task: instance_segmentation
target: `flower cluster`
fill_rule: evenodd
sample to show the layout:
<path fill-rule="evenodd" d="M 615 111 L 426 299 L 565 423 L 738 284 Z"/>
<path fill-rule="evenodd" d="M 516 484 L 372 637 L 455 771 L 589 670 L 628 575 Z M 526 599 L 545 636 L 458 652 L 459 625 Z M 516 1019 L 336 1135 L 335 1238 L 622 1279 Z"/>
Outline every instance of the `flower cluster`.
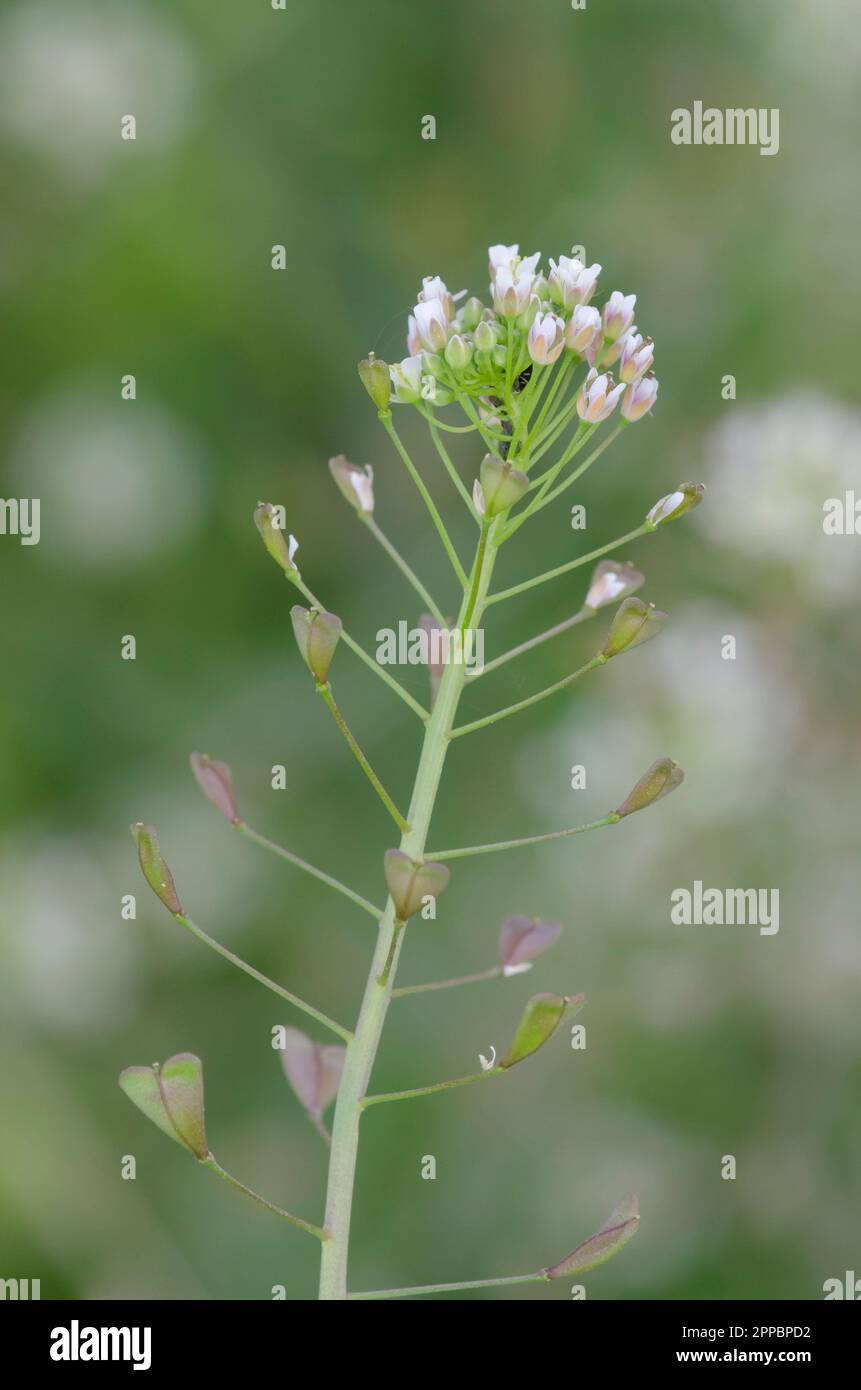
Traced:
<path fill-rule="evenodd" d="M 541 270 L 539 253 L 521 257 L 518 245 L 489 247 L 489 301 L 450 292 L 441 277 L 425 277 L 408 323 L 407 357 L 389 368 L 391 391 L 397 403 L 443 406 L 456 401 L 477 400 L 484 420 L 497 425 L 516 413 L 517 396 L 524 396 L 528 382 L 564 358 L 572 365 L 585 364 L 587 371 L 576 396 L 577 415 L 586 424 L 600 424 L 618 409 L 625 423 L 640 420 L 654 405 L 659 385 L 652 371 L 655 344 L 634 326 L 636 296 L 613 291 L 601 310 L 592 304 L 602 267 L 598 263 L 587 266 L 574 256 L 550 259 L 547 275 Z"/>

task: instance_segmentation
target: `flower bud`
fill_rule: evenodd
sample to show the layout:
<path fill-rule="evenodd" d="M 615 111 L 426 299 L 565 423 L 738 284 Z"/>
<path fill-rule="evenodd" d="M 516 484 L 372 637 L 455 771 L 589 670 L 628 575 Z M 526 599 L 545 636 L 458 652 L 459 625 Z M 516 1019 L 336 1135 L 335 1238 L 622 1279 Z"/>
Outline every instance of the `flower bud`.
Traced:
<path fill-rule="evenodd" d="M 496 345 L 497 339 L 496 330 L 491 322 L 485 319 L 477 325 L 473 335 L 474 344 L 477 351 L 486 352 L 492 351 Z"/>
<path fill-rule="evenodd" d="M 551 922 L 545 923 L 536 918 L 511 916 L 502 923 L 499 940 L 499 959 L 505 977 L 526 972 L 530 969 L 532 961 L 552 945 L 562 930 L 561 923 Z"/>
<path fill-rule="evenodd" d="M 295 638 L 303 659 L 318 685 L 323 686 L 327 683 L 329 669 L 341 634 L 342 622 L 336 615 L 314 609 L 308 610 L 296 604 L 290 612 Z"/>
<path fill-rule="evenodd" d="M 590 370 L 577 398 L 577 409 L 579 417 L 586 423 L 601 423 L 610 416 L 625 390 L 624 384 L 614 385 L 612 375 L 608 373 L 599 374 L 593 366 Z"/>
<path fill-rule="evenodd" d="M 418 354 L 407 358 L 389 368 L 389 374 L 395 393 L 396 400 L 402 404 L 414 404 L 421 399 L 422 375 L 424 367 L 422 355 Z"/>
<path fill-rule="evenodd" d="M 470 362 L 472 355 L 472 350 L 470 344 L 462 335 L 454 333 L 445 347 L 444 357 L 449 366 L 458 371 L 463 370 Z"/>
<path fill-rule="evenodd" d="M 599 1231 L 584 1241 L 562 1260 L 543 1271 L 546 1278 L 553 1279 L 583 1273 L 604 1263 L 621 1250 L 637 1231 L 639 1224 L 639 1210 L 637 1197 L 633 1193 L 617 1206 Z"/>
<path fill-rule="evenodd" d="M 623 564 L 607 560 L 601 562 L 595 567 L 583 607 L 595 611 L 617 600 L 625 598 L 640 588 L 645 581 L 644 576 L 629 563 Z"/>
<path fill-rule="evenodd" d="M 470 297 L 464 305 L 461 315 L 461 321 L 464 328 L 468 331 L 474 331 L 478 326 L 482 319 L 484 311 L 484 306 L 478 297 Z"/>
<path fill-rule="evenodd" d="M 314 1042 L 298 1029 L 286 1026 L 283 1030 L 283 1046 L 280 1051 L 282 1065 L 288 1081 L 303 1106 L 314 1121 L 319 1121 L 322 1114 L 337 1094 L 347 1049 L 340 1045 L 324 1045 Z"/>
<path fill-rule="evenodd" d="M 552 313 L 544 314 L 537 312 L 529 329 L 528 340 L 528 352 L 534 363 L 541 365 L 551 365 L 560 357 L 565 343 L 565 325 L 559 317 Z"/>
<path fill-rule="evenodd" d="M 333 478 L 343 496 L 360 513 L 370 515 L 374 510 L 373 471 L 369 464 L 363 469 L 350 463 L 343 454 L 329 459 L 328 465 Z"/>
<path fill-rule="evenodd" d="M 604 337 L 611 343 L 615 343 L 633 325 L 636 300 L 636 295 L 625 296 L 619 291 L 613 291 L 604 307 L 603 314 L 603 329 Z"/>
<path fill-rule="evenodd" d="M 646 519 L 652 529 L 666 522 L 677 518 L 701 503 L 705 489 L 704 484 L 684 483 L 675 492 L 660 499 L 649 512 Z"/>
<path fill-rule="evenodd" d="M 402 924 L 420 910 L 426 897 L 435 898 L 445 889 L 451 874 L 445 864 L 431 862 L 417 863 L 401 850 L 389 848 L 384 855 L 384 870 L 388 891 L 394 904 L 397 920 Z"/>
<path fill-rule="evenodd" d="M 507 510 L 519 500 L 528 489 L 529 481 L 526 474 L 516 469 L 508 462 L 487 454 L 482 461 L 480 468 L 480 485 L 485 508 L 478 507 L 482 514 L 492 517 Z"/>
<path fill-rule="evenodd" d="M 298 568 L 293 560 L 299 547 L 296 539 L 293 535 L 289 535 L 289 543 L 285 541 L 282 526 L 278 524 L 283 516 L 283 508 L 269 503 L 259 502 L 254 512 L 254 520 L 268 553 L 289 577 L 298 574 Z"/>
<path fill-rule="evenodd" d="M 163 1065 L 131 1066 L 123 1070 L 119 1077 L 119 1086 L 142 1113 L 167 1135 L 185 1147 L 200 1161 L 211 1157 L 205 1134 L 202 1062 L 192 1053 L 179 1053 L 168 1059 Z"/>
<path fill-rule="evenodd" d="M 566 326 L 565 333 L 566 344 L 569 349 L 580 355 L 586 354 L 595 339 L 601 332 L 601 318 L 597 309 L 587 305 L 577 305 Z"/>
<path fill-rule="evenodd" d="M 161 854 L 155 827 L 138 822 L 130 826 L 132 835 L 137 845 L 140 866 L 146 880 L 157 896 L 173 915 L 184 915 L 184 911 L 179 899 L 171 872 Z"/>
<path fill-rule="evenodd" d="M 619 360 L 618 379 L 628 385 L 638 382 L 652 366 L 654 359 L 654 342 L 649 338 L 645 338 L 635 331 L 631 331 L 621 340 L 622 344 Z"/>
<path fill-rule="evenodd" d="M 602 652 L 605 657 L 611 658 L 658 635 L 668 618 L 668 614 L 634 597 L 629 597 L 623 601 L 613 618 Z"/>
<path fill-rule="evenodd" d="M 234 825 L 240 821 L 234 796 L 230 769 L 226 763 L 212 759 L 198 752 L 193 752 L 190 756 L 191 769 L 202 791 L 209 801 Z"/>
<path fill-rule="evenodd" d="M 676 789 L 684 779 L 684 773 L 681 767 L 669 757 L 663 757 L 654 762 L 644 775 L 640 778 L 623 802 L 617 809 L 615 815 L 623 817 L 646 808 Z"/>
<path fill-rule="evenodd" d="M 568 311 L 577 306 L 587 304 L 594 293 L 602 266 L 596 263 L 587 269 L 578 258 L 570 258 L 562 255 L 557 262 L 550 260 L 551 272 L 548 278 L 548 289 L 551 299 Z"/>
<path fill-rule="evenodd" d="M 387 409 L 390 398 L 389 368 L 385 362 L 375 357 L 374 353 L 369 353 L 368 358 L 362 360 L 358 365 L 358 372 L 364 386 L 370 397 L 379 410 Z"/>
<path fill-rule="evenodd" d="M 570 1009 L 579 1009 L 585 1002 L 584 994 L 569 998 L 549 993 L 542 993 L 532 997 L 527 1004 L 507 1054 L 498 1065 L 503 1069 L 507 1069 L 532 1055 L 549 1040 L 563 1018 Z"/>
<path fill-rule="evenodd" d="M 652 373 L 628 386 L 620 408 L 623 418 L 629 422 L 636 422 L 651 410 L 657 397 L 659 383 Z"/>

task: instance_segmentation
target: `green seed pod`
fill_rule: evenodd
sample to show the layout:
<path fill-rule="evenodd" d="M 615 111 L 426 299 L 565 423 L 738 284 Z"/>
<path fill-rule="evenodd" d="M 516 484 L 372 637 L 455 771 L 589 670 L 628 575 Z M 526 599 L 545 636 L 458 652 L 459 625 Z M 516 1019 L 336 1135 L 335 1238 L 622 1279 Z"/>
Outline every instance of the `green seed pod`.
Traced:
<path fill-rule="evenodd" d="M 482 460 L 480 468 L 480 480 L 481 490 L 484 501 L 484 514 L 489 518 L 507 510 L 523 497 L 529 486 L 529 481 L 526 474 L 516 469 L 509 463 L 488 454 Z"/>
<path fill-rule="evenodd" d="M 615 1255 L 635 1235 L 639 1225 L 639 1210 L 637 1197 L 632 1194 L 623 1200 L 615 1209 L 599 1231 L 584 1241 L 561 1261 L 543 1271 L 546 1278 L 553 1279 L 583 1273 L 604 1263 Z"/>
<path fill-rule="evenodd" d="M 254 521 L 260 533 L 267 551 L 283 571 L 291 578 L 299 572 L 293 558 L 298 550 L 298 543 L 293 535 L 289 535 L 289 542 L 285 541 L 283 528 L 280 523 L 283 516 L 283 508 L 260 502 L 254 512 Z"/>
<path fill-rule="evenodd" d="M 645 774 L 641 777 L 614 814 L 623 817 L 646 808 L 676 789 L 684 779 L 684 773 L 681 767 L 669 757 L 663 757 L 654 762 Z"/>
<path fill-rule="evenodd" d="M 341 634 L 342 626 L 341 621 L 336 615 L 314 609 L 308 610 L 299 605 L 294 605 L 290 612 L 295 638 L 303 659 L 318 685 L 327 684 L 330 665 Z"/>
<path fill-rule="evenodd" d="M 606 658 L 611 658 L 658 635 L 667 620 L 668 615 L 651 604 L 647 604 L 635 597 L 628 597 L 623 601 L 613 618 L 602 652 Z"/>
<path fill-rule="evenodd" d="M 447 865 L 431 862 L 418 864 L 403 851 L 389 848 L 384 855 L 384 871 L 388 890 L 394 904 L 397 920 L 404 923 L 421 909 L 425 897 L 437 898 L 449 882 L 450 874 Z"/>
<path fill-rule="evenodd" d="M 359 362 L 357 368 L 361 380 L 369 396 L 380 411 L 386 410 L 389 405 L 391 390 L 389 371 L 387 364 L 370 352 L 368 357 Z"/>
<path fill-rule="evenodd" d="M 171 872 L 162 856 L 154 826 L 139 822 L 133 824 L 130 828 L 138 848 L 139 863 L 146 880 L 162 903 L 174 915 L 184 915 L 184 911 L 179 899 Z"/>
<path fill-rule="evenodd" d="M 211 1157 L 205 1134 L 202 1062 L 192 1053 L 180 1053 L 170 1058 L 162 1065 L 128 1067 L 120 1074 L 119 1085 L 132 1102 L 167 1135 L 185 1147 L 200 1161 Z"/>
<path fill-rule="evenodd" d="M 703 498 L 705 488 L 704 484 L 684 483 L 675 492 L 662 498 L 651 508 L 646 519 L 652 529 L 666 522 L 677 518 L 700 504 Z"/>
<path fill-rule="evenodd" d="M 563 1017 L 572 1010 L 577 1011 L 585 1002 L 585 995 L 580 995 L 569 998 L 549 993 L 540 993 L 529 999 L 507 1054 L 498 1065 L 503 1069 L 507 1069 L 531 1056 L 546 1043 L 556 1030 Z"/>

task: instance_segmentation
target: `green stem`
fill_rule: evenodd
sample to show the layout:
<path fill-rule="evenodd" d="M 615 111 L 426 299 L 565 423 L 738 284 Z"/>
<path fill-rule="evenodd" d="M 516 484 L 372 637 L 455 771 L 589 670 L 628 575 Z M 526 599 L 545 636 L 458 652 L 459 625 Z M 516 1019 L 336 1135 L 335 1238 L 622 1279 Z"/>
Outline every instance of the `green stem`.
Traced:
<path fill-rule="evenodd" d="M 488 535 L 491 522 L 485 519 L 482 523 L 480 536 L 473 569 L 473 577 L 468 601 L 461 629 L 464 633 L 469 629 L 472 617 L 477 603 L 479 587 L 487 544 Z"/>
<path fill-rule="evenodd" d="M 388 958 L 395 917 L 394 905 L 390 897 L 380 925 L 353 1041 L 349 1044 L 337 1097 L 333 1125 L 327 1193 L 325 1225 L 331 1237 L 322 1248 L 320 1295 L 321 1300 L 344 1300 L 347 1296 L 347 1271 L 352 1205 L 358 1146 L 361 1103 L 366 1094 L 389 1005 L 404 934 L 399 934 L 385 984 L 378 983 Z M 465 678 L 463 663 L 449 663 L 445 668 L 425 735 L 409 809 L 410 830 L 401 837 L 400 848 L 416 861 L 422 858 L 454 721 Z M 496 546 L 491 543 L 486 552 L 476 611 L 481 616 L 496 556 Z M 467 599 L 464 595 L 459 626 L 466 611 Z"/>
<path fill-rule="evenodd" d="M 372 516 L 367 513 L 358 513 L 361 519 L 421 598 L 440 626 L 445 629 L 449 626 L 439 607 L 412 569 L 385 535 Z"/>
<path fill-rule="evenodd" d="M 487 604 L 493 604 L 518 595 L 534 587 L 570 572 L 574 569 L 591 562 L 629 542 L 650 533 L 655 529 L 646 522 L 629 533 L 587 554 L 524 582 L 493 594 L 487 600 Z"/>
<path fill-rule="evenodd" d="M 352 1293 L 348 1295 L 349 1300 L 388 1300 L 430 1294 L 452 1292 L 475 1289 L 521 1285 L 528 1283 L 548 1282 L 548 1277 L 542 1272 L 532 1274 L 474 1281 L 460 1282 Z"/>
<path fill-rule="evenodd" d="M 583 608 L 571 617 L 518 645 L 477 669 L 467 679 L 468 684 L 522 654 L 561 634 L 595 615 L 596 609 Z"/>
<path fill-rule="evenodd" d="M 456 978 L 437 981 L 411 986 L 402 987 L 392 990 L 392 998 L 403 997 L 423 993 L 436 991 L 497 978 L 503 975 L 503 967 L 498 965 L 485 970 Z"/>
<path fill-rule="evenodd" d="M 328 1239 L 327 1232 L 321 1228 L 284 1210 L 254 1191 L 220 1166 L 211 1153 L 208 1158 L 200 1160 L 201 1164 L 258 1204 L 289 1222 L 293 1225 L 325 1243 Z"/>
<path fill-rule="evenodd" d="M 438 510 L 408 452 L 402 442 L 391 419 L 391 413 L 383 411 L 379 415 L 380 419 L 425 503 L 444 548 L 460 583 L 465 589 L 467 582 L 467 578 Z"/>
<path fill-rule="evenodd" d="M 499 1066 L 463 1077 L 445 1081 L 422 1087 L 397 1092 L 366 1096 L 361 1104 L 363 1109 L 379 1104 L 416 1098 L 456 1088 L 502 1074 L 504 1069 Z"/>
<path fill-rule="evenodd" d="M 291 852 L 257 832 L 242 821 L 234 822 L 235 828 L 249 839 L 270 851 L 334 889 L 349 899 L 378 921 L 382 915 L 382 911 L 360 895 L 333 877 L 318 869 Z"/>
<path fill-rule="evenodd" d="M 374 789 L 402 833 L 408 830 L 408 824 L 374 772 L 343 717 L 334 699 L 330 685 L 326 684 L 316 684 L 317 691 L 322 697 L 360 766 Z"/>
<path fill-rule="evenodd" d="M 582 475 L 611 443 L 617 439 L 622 430 L 621 424 L 606 437 L 572 474 L 546 495 L 539 497 L 531 509 L 531 514 L 553 502 L 558 496 L 579 479 Z M 574 454 L 570 454 L 565 460 L 566 464 Z"/>
<path fill-rule="evenodd" d="M 605 664 L 610 659 L 600 652 L 583 666 L 568 676 L 537 693 L 487 716 L 453 729 L 451 735 L 452 739 L 477 731 L 519 712 L 567 687 L 587 673 Z"/>
<path fill-rule="evenodd" d="M 599 820 L 576 827 L 522 838 L 488 844 L 441 851 L 428 851 L 426 856 L 434 861 L 443 861 L 468 857 L 545 843 L 618 823 L 621 817 L 615 812 Z"/>
<path fill-rule="evenodd" d="M 297 1008 L 309 1015 L 336 1034 L 348 1044 L 353 1036 L 349 1031 L 320 1011 L 274 982 L 211 937 L 192 920 L 181 914 L 174 914 L 175 920 L 190 931 L 195 937 L 245 973 Z"/>
<path fill-rule="evenodd" d="M 429 414 L 424 416 L 428 423 L 434 444 L 452 481 L 457 489 L 474 520 L 480 524 L 481 518 L 479 517 L 472 499 L 439 435 L 440 423 L 436 421 Z M 464 428 L 472 432 L 477 428 L 474 424 Z M 458 427 L 449 427 L 453 429 Z"/>

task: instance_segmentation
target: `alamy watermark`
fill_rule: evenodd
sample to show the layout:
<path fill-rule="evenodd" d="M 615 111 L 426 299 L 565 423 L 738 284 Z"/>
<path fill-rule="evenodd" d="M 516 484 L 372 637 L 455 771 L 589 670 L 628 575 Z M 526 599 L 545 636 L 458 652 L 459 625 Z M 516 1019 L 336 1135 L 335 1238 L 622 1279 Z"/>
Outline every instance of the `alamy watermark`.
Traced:
<path fill-rule="evenodd" d="M 475 674 L 481 673 L 484 666 L 484 630 L 468 628 L 464 630 L 456 627 L 449 629 L 434 627 L 410 627 L 406 620 L 401 620 L 396 628 L 380 628 L 376 635 L 376 659 L 379 665 L 424 665 L 432 669 L 439 669 L 448 665 L 462 665 Z"/>
<path fill-rule="evenodd" d="M 704 888 L 702 880 L 695 880 L 692 889 L 674 888 L 670 895 L 671 908 L 670 915 L 671 922 L 677 925 L 758 925 L 760 935 L 772 936 L 779 931 L 779 889 Z"/>
<path fill-rule="evenodd" d="M 770 156 L 778 153 L 780 146 L 780 113 L 778 108 L 704 108 L 702 101 L 695 101 L 692 108 L 675 108 L 671 114 L 670 140 L 677 145 L 758 145 L 761 156 Z"/>
<path fill-rule="evenodd" d="M 37 545 L 40 539 L 40 499 L 13 498 L 0 500 L 0 535 L 18 536 L 21 545 Z"/>

